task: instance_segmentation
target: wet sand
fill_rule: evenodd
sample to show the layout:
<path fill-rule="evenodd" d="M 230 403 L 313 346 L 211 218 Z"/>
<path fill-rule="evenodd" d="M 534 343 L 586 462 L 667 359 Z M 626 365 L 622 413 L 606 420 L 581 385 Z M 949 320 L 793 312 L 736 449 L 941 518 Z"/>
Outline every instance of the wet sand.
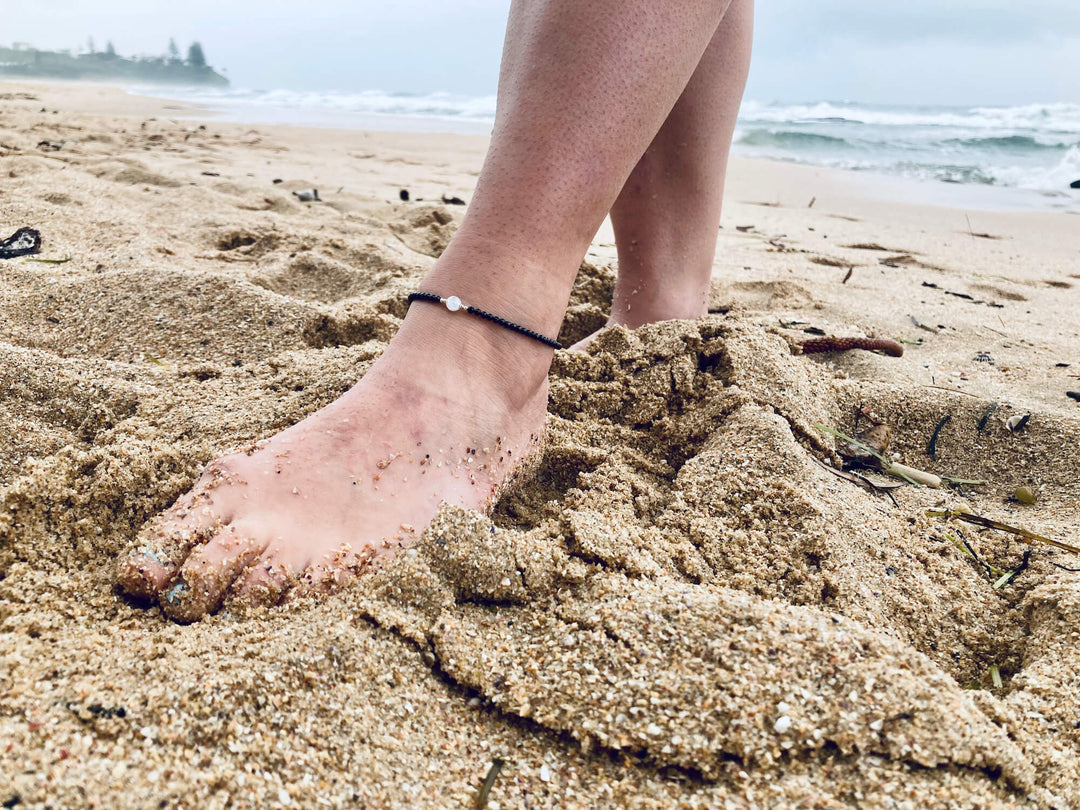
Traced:
<path fill-rule="evenodd" d="M 444 509 L 417 547 L 378 573 L 320 601 L 229 612 L 183 627 L 115 593 L 115 565 L 143 523 L 183 493 L 213 456 L 271 434 L 330 402 L 359 379 L 398 328 L 410 292 L 452 234 L 463 212 L 441 196 L 470 199 L 487 140 L 469 136 L 367 133 L 220 124 L 183 106 L 78 85 L 0 84 L 0 239 L 24 225 L 41 230 L 45 263 L 0 259 L 0 803 L 20 807 L 472 807 L 494 762 L 501 762 L 486 807 L 1080 807 L 1080 572 L 1080 556 L 925 513 L 958 507 L 1071 544 L 1080 544 L 1080 406 L 1065 392 L 1080 390 L 1080 229 L 1075 215 L 958 209 L 889 201 L 887 186 L 854 174 L 737 160 L 730 179 L 708 319 L 605 333 L 586 354 L 559 352 L 552 367 L 548 443 L 537 471 L 486 516 Z M 821 426 L 853 434 L 868 424 L 866 413 L 893 429 L 889 455 L 918 469 L 986 484 L 870 492 L 823 469 L 844 445 Z M 602 324 L 612 294 L 614 247 L 605 227 L 585 259 L 560 338 L 574 341 Z M 901 340 L 902 359 L 864 352 L 801 355 L 795 345 L 819 333 Z M 323 203 L 302 203 L 291 192 L 318 187 Z M 1034 505 L 1009 500 L 1021 484 L 1035 490 Z M 1018 432 L 1006 420 L 1031 414 Z"/>

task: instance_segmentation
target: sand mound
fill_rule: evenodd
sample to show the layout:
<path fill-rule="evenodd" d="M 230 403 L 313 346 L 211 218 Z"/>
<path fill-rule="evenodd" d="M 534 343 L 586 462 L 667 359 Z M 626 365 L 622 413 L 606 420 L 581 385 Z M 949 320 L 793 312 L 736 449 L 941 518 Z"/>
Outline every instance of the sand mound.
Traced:
<path fill-rule="evenodd" d="M 174 150 L 147 157 L 147 131 L 123 136 L 146 164 L 137 180 L 93 154 L 71 154 L 65 177 L 24 156 L 0 212 L 48 226 L 48 249 L 71 252 L 67 265 L 0 264 L 0 801 L 19 806 L 469 806 L 494 759 L 506 761 L 490 796 L 504 807 L 1080 806 L 1079 584 L 1070 554 L 1038 546 L 1023 571 L 1002 588 L 955 540 L 1000 570 L 1018 567 L 1027 547 L 1015 539 L 927 517 L 927 509 L 961 506 L 1065 540 L 1078 524 L 1076 471 L 1080 421 L 1065 410 L 1023 408 L 928 387 L 891 357 L 801 357 L 758 304 L 815 312 L 823 296 L 800 281 L 723 286 L 732 310 L 700 320 L 604 333 L 586 353 L 559 353 L 552 370 L 548 441 L 535 471 L 485 516 L 444 508 L 419 545 L 381 571 L 316 604 L 301 599 L 272 610 L 232 610 L 185 628 L 116 595 L 113 566 L 145 520 L 172 503 L 212 456 L 274 432 L 330 402 L 358 380 L 398 327 L 409 291 L 455 228 L 452 211 L 352 200 L 359 214 L 312 206 L 237 208 L 235 189 L 189 169 L 200 148 L 257 166 L 254 135 L 224 129 L 185 140 L 183 126 L 158 123 L 148 131 Z M 813 461 L 835 460 L 836 440 L 818 425 L 855 432 L 861 409 L 894 426 L 894 452 L 916 467 L 990 483 L 957 491 L 904 487 L 889 498 L 835 477 Z M 574 340 L 602 324 L 612 291 L 612 270 L 585 264 L 561 336 Z M 1040 490 L 1036 508 L 1009 503 L 1005 497 L 1021 482 Z M 230 180 L 246 198 L 266 192 L 238 169 Z M 1004 419 L 1031 410 L 1023 431 L 1009 431 Z M 54 210 L 64 204 L 63 236 Z"/>

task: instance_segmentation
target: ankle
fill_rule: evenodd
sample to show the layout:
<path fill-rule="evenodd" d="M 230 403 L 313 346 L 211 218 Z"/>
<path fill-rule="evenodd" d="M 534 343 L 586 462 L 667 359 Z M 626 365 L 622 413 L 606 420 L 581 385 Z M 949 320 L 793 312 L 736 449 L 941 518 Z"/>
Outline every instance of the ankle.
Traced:
<path fill-rule="evenodd" d="M 525 249 L 513 242 L 505 242 L 478 233 L 479 228 L 468 228 L 466 223 L 421 283 L 419 290 L 445 296 L 456 295 L 465 303 L 484 310 L 549 338 L 555 338 L 562 323 L 570 293 L 582 256 L 564 249 L 549 255 L 538 251 L 534 244 Z"/>
<path fill-rule="evenodd" d="M 634 328 L 650 323 L 668 320 L 697 319 L 707 314 L 708 295 L 710 281 L 708 277 L 701 279 L 687 279 L 680 284 L 673 279 L 653 278 L 642 275 L 625 276 L 620 274 L 613 297 L 609 325 L 617 324 Z"/>
<path fill-rule="evenodd" d="M 554 350 L 532 339 L 463 311 L 450 312 L 443 306 L 420 301 L 413 303 L 399 332 L 385 353 L 387 361 L 396 359 L 398 368 L 411 368 L 413 377 L 428 379 L 434 389 L 456 392 L 460 401 L 481 403 L 513 414 L 536 409 L 538 401 L 546 409 L 547 377 Z"/>

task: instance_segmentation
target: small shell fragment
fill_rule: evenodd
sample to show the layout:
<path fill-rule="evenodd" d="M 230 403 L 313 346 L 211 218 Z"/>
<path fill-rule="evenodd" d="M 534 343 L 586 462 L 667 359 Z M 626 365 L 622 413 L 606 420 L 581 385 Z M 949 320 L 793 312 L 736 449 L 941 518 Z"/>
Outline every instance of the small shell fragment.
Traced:
<path fill-rule="evenodd" d="M 1017 501 L 1024 504 L 1034 504 L 1037 496 L 1033 489 L 1027 486 L 1020 486 L 1015 489 L 1013 497 Z"/>
<path fill-rule="evenodd" d="M 1023 415 L 1014 415 L 1008 418 L 1005 423 L 1006 428 L 1012 432 L 1018 432 L 1023 429 L 1031 418 L 1031 414 L 1030 413 Z"/>
<path fill-rule="evenodd" d="M 861 432 L 857 437 L 860 441 L 873 449 L 880 454 L 885 454 L 888 448 L 891 435 L 891 426 L 884 424 L 877 424 Z"/>

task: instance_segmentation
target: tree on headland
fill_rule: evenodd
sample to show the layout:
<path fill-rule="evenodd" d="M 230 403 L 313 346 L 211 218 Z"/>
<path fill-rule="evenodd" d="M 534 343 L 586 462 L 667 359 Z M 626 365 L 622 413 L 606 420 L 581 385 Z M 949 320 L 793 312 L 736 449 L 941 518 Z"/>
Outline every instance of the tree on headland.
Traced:
<path fill-rule="evenodd" d="M 193 84 L 228 85 L 228 79 L 209 66 L 201 46 L 194 42 L 185 59 L 165 56 L 135 56 L 127 58 L 118 55 L 113 42 L 108 41 L 103 51 L 98 51 L 95 44 L 88 37 L 87 44 L 76 53 L 69 51 L 43 51 L 30 46 L 8 47 L 0 44 L 0 80 L 10 77 L 36 77 L 70 79 L 116 79 L 131 81 Z"/>
<path fill-rule="evenodd" d="M 93 54 L 96 53 L 95 43 L 93 38 L 91 35 L 88 39 L 88 47 L 89 53 Z"/>
<path fill-rule="evenodd" d="M 187 58 L 188 64 L 194 67 L 203 68 L 207 66 L 207 62 L 201 44 L 195 41 L 189 48 Z"/>
<path fill-rule="evenodd" d="M 179 49 L 174 38 L 170 38 L 168 48 L 168 56 L 170 60 L 176 62 L 180 61 L 180 54 Z"/>

